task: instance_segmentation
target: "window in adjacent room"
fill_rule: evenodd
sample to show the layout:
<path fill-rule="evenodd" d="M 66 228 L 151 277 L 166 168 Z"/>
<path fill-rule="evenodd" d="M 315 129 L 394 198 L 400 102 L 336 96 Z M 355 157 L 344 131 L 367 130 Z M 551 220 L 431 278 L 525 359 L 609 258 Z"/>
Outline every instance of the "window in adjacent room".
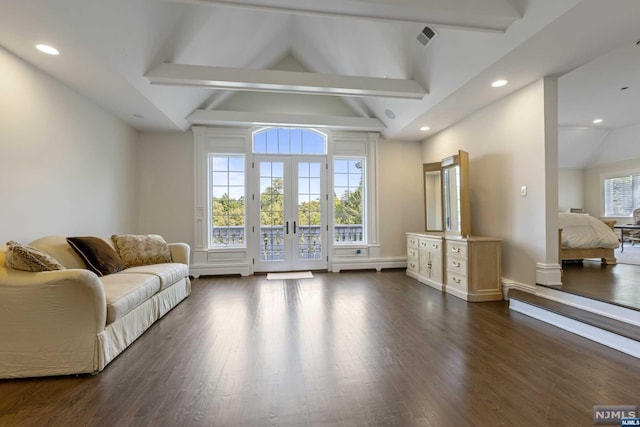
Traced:
<path fill-rule="evenodd" d="M 245 159 L 243 155 L 227 155 L 209 154 L 209 176 L 211 200 L 211 247 L 245 246 L 246 242 L 245 220 L 246 216 L 245 193 Z"/>
<path fill-rule="evenodd" d="M 634 209 L 640 206 L 640 172 L 628 174 L 621 176 L 609 177 L 604 179 L 604 216 L 619 217 L 631 217 Z"/>
<path fill-rule="evenodd" d="M 364 220 L 365 216 L 364 201 L 365 190 L 364 185 L 364 171 L 365 157 L 334 157 L 333 163 L 334 181 L 334 244 L 364 244 L 366 236 Z"/>

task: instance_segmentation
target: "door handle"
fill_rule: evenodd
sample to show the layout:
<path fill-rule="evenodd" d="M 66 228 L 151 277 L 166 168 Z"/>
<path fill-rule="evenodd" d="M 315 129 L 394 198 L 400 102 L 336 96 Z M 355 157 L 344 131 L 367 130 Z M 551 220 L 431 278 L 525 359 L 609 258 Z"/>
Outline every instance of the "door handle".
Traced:
<path fill-rule="evenodd" d="M 293 234 L 296 234 L 297 232 L 297 228 L 296 221 L 294 221 L 293 224 Z"/>
<path fill-rule="evenodd" d="M 287 220 L 286 225 L 286 234 L 289 234 L 289 223 Z"/>

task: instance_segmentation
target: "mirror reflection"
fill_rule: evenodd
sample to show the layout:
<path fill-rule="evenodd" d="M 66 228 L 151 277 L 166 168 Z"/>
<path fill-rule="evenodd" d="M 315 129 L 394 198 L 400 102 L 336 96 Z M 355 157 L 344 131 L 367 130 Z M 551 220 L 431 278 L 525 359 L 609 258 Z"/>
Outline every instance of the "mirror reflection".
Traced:
<path fill-rule="evenodd" d="M 443 189 L 444 193 L 443 197 L 445 217 L 445 231 L 460 233 L 461 229 L 460 201 L 460 169 L 458 165 L 456 165 L 443 169 Z"/>
<path fill-rule="evenodd" d="M 443 229 L 442 218 L 442 198 L 441 175 L 439 164 L 437 164 L 437 170 L 427 170 L 424 172 L 425 198 L 426 230 L 431 231 L 440 231 Z"/>

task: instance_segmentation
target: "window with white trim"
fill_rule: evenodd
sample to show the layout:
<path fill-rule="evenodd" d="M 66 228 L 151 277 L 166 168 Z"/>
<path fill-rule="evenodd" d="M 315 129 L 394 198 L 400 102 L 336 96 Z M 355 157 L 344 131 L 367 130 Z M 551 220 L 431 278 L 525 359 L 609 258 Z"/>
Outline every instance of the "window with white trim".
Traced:
<path fill-rule="evenodd" d="M 365 157 L 333 157 L 334 210 L 334 243 L 338 245 L 343 244 L 366 244 L 365 211 L 365 186 L 364 173 Z"/>
<path fill-rule="evenodd" d="M 244 246 L 246 242 L 246 220 L 245 185 L 245 155 L 209 154 L 208 168 L 209 172 L 209 185 L 211 200 L 211 226 L 210 247 Z"/>
<path fill-rule="evenodd" d="M 619 217 L 631 217 L 634 209 L 640 207 L 640 171 L 619 176 L 604 178 L 604 216 Z"/>

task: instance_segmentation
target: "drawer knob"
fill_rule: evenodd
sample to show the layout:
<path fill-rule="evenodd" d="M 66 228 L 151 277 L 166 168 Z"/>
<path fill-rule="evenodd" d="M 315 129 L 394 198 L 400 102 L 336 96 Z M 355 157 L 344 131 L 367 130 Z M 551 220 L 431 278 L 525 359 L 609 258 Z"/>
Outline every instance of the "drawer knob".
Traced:
<path fill-rule="evenodd" d="M 432 248 L 437 249 L 438 247 L 438 245 L 436 244 L 432 244 Z"/>
<path fill-rule="evenodd" d="M 452 281 L 458 284 L 462 283 L 461 282 L 461 279 L 454 277 L 453 276 Z"/>
<path fill-rule="evenodd" d="M 452 260 L 451 265 L 455 267 L 459 267 L 462 265 L 460 264 L 462 263 L 453 261 Z"/>
<path fill-rule="evenodd" d="M 460 253 L 460 251 L 461 251 L 459 247 L 453 247 L 452 250 L 452 252 L 456 253 Z"/>

